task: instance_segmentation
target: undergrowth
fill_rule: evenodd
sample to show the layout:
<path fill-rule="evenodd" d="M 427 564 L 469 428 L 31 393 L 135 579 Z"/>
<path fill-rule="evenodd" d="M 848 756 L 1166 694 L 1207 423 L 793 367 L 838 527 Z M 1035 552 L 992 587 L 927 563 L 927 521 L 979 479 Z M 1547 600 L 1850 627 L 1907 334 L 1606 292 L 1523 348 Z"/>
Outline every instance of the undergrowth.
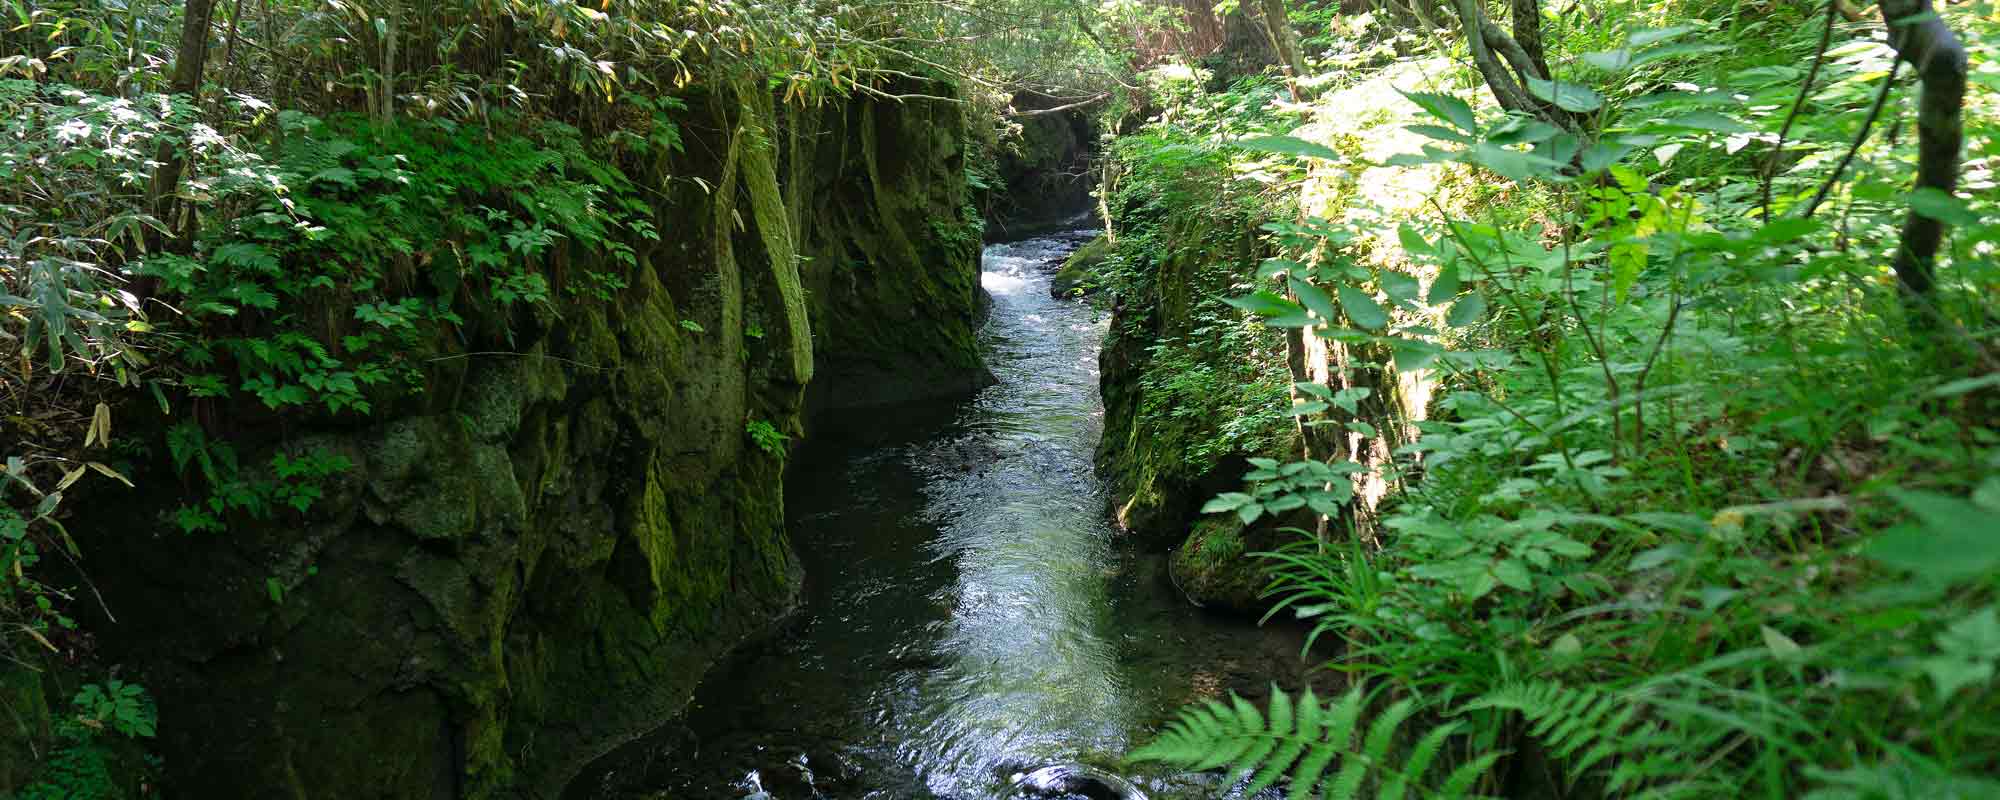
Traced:
<path fill-rule="evenodd" d="M 1997 793 L 2000 559 L 2000 360 L 1992 160 L 1996 154 L 1993 58 L 2000 31 L 1980 9 L 1946 14 L 1974 57 L 1963 195 L 1908 188 L 1916 155 L 1910 138 L 1872 137 L 1845 158 L 1895 59 L 1876 23 L 1843 21 L 1800 115 L 1787 119 L 1819 42 L 1814 11 L 1672 4 L 1592 26 L 1552 20 L 1551 54 L 1567 80 L 1537 90 L 1583 121 L 1575 130 L 1469 101 L 1477 79 L 1420 53 L 1378 73 L 1402 92 L 1364 108 L 1340 93 L 1287 132 L 1236 131 L 1227 180 L 1259 195 L 1274 218 L 1260 264 L 1229 299 L 1246 317 L 1326 343 L 1332 375 L 1323 381 L 1292 372 L 1304 453 L 1256 469 L 1206 510 L 1252 518 L 1309 506 L 1320 526 L 1265 557 L 1273 611 L 1302 618 L 1335 654 L 1325 665 L 1396 698 L 1387 715 L 1418 714 L 1450 727 L 1458 763 L 1484 771 L 1476 791 L 1513 797 L 1981 797 Z M 1279 726 L 1245 709 L 1221 705 L 1133 755 L 1199 769 L 1223 765 L 1215 755 Z M 1932 293 L 1913 297 L 1889 268 L 1910 210 L 1951 224 Z M 1377 116 L 1407 124 L 1412 143 L 1392 156 L 1359 155 L 1341 136 L 1391 136 Z M 1170 105 L 1143 136 L 1195 135 Z M 1388 190 L 1410 175 L 1424 175 L 1413 197 Z M 1373 78 L 1344 74 L 1327 83 L 1358 88 Z M 1228 106 L 1228 96 L 1185 101 L 1197 108 Z M 1398 381 L 1428 390 L 1384 399 Z M 1156 152 L 1146 168 L 1186 170 Z M 1310 793 L 1316 771 L 1291 788 Z"/>

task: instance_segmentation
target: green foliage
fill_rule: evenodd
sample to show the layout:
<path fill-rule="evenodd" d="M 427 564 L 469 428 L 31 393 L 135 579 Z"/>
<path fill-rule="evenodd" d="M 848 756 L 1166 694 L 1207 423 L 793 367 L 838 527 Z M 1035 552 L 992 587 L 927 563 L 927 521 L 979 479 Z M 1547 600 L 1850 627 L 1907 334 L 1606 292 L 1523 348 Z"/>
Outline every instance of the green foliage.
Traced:
<path fill-rule="evenodd" d="M 250 473 L 240 466 L 232 444 L 210 438 L 199 424 L 187 420 L 168 429 L 167 444 L 175 466 L 185 478 L 195 479 L 208 488 L 207 496 L 179 507 L 174 514 L 177 525 L 183 533 L 224 533 L 233 514 L 255 520 L 269 520 L 283 507 L 296 514 L 305 514 L 324 493 L 320 482 L 351 469 L 354 464 L 344 456 L 319 449 L 294 455 L 281 452 L 274 454 L 266 470 Z"/>
<path fill-rule="evenodd" d="M 141 776 L 133 773 L 134 768 L 142 770 L 154 765 L 136 765 L 121 740 L 151 739 L 155 734 L 157 712 L 142 686 L 115 679 L 84 685 L 73 698 L 71 713 L 59 718 L 55 725 L 56 743 L 30 781 L 8 796 L 14 800 L 116 800 L 130 796 L 128 784 Z"/>
<path fill-rule="evenodd" d="M 1730 789 L 1673 758 L 1673 752 L 1690 744 L 1681 731 L 1670 730 L 1671 722 L 1655 720 L 1645 715 L 1648 708 L 1642 698 L 1586 688 L 1574 689 L 1551 683 L 1499 687 L 1470 705 L 1468 709 L 1497 709 L 1518 712 L 1527 726 L 1526 735 L 1540 741 L 1548 754 L 1564 766 L 1573 782 L 1602 766 L 1604 773 L 1603 791 L 1614 797 L 1691 797 L 1710 796 Z"/>
<path fill-rule="evenodd" d="M 1312 460 L 1266 460 L 1203 509 L 1254 520 L 1276 511 L 1305 515 L 1324 529 L 1268 554 L 1275 603 L 1342 645 L 1328 666 L 1443 702 L 1474 754 L 1514 751 L 1549 761 L 1559 796 L 1970 797 L 1992 794 L 2000 628 L 1993 601 L 2000 560 L 1990 529 L 2000 516 L 2000 431 L 1994 428 L 1993 240 L 2000 209 L 1985 191 L 1911 193 L 1912 143 L 1892 135 L 1867 139 L 1835 177 L 1894 55 L 1865 36 L 1835 46 L 1796 120 L 1786 118 L 1819 36 L 1790 9 L 1715 8 L 1706 22 L 1673 4 L 1585 25 L 1550 14 L 1551 52 L 1581 53 L 1566 81 L 1531 83 L 1529 92 L 1579 117 L 1575 130 L 1467 100 L 1468 71 L 1394 84 L 1412 144 L 1399 155 L 1363 157 L 1326 129 L 1382 111 L 1329 100 L 1304 128 L 1253 132 L 1317 144 L 1315 172 L 1301 175 L 1290 157 L 1308 150 L 1280 139 L 1250 139 L 1252 155 L 1161 148 L 1208 132 L 1209 121 L 1159 119 L 1124 147 L 1234 182 L 1225 189 L 1175 198 L 1226 219 L 1231 192 L 1261 192 L 1272 215 L 1256 269 L 1239 268 L 1228 305 L 1337 353 L 1329 383 L 1291 386 L 1301 431 L 1339 432 Z M 1916 313 L 1889 270 L 1909 210 L 1954 226 L 1938 261 L 1934 313 Z M 1980 73 L 1998 53 L 1992 20 L 1952 13 Z M 1996 152 L 1994 109 L 1975 101 L 1966 118 L 1968 160 Z M 1368 195 L 1420 175 L 1423 203 Z M 1428 408 L 1387 393 L 1428 382 Z M 1183 108 L 1226 107 L 1226 96 L 1176 98 Z M 1991 178 L 1973 165 L 1966 181 L 1984 188 Z"/>
<path fill-rule="evenodd" d="M 111 679 L 103 684 L 85 684 L 72 701 L 80 722 L 95 729 L 107 729 L 127 738 L 153 738 L 155 731 L 156 713 L 143 687 L 116 679 Z"/>
<path fill-rule="evenodd" d="M 209 249 L 193 258 L 162 254 L 142 261 L 138 269 L 183 301 L 184 323 L 201 336 L 170 350 L 180 361 L 200 369 L 184 379 L 195 397 L 228 397 L 243 391 L 274 410 L 301 406 L 366 413 L 378 397 L 423 389 L 422 351 L 437 333 L 458 327 L 467 315 L 556 301 L 545 264 L 563 248 L 575 248 L 628 268 L 636 263 L 632 242 L 657 238 L 647 206 L 624 175 L 586 152 L 576 129 L 543 123 L 531 135 L 468 137 L 446 124 L 382 127 L 354 118 L 329 123 L 295 117 L 283 156 L 266 177 L 277 190 L 250 199 L 244 214 L 208 236 Z M 608 300 L 626 281 L 615 273 L 593 271 L 562 287 L 569 296 Z M 351 320 L 327 319 L 309 301 L 337 287 L 353 294 Z M 424 292 L 408 294 L 411 265 L 422 265 Z"/>
<path fill-rule="evenodd" d="M 1153 346 L 1148 370 L 1141 381 L 1140 413 L 1152 418 L 1173 423 L 1189 429 L 1204 429 L 1211 420 L 1223 420 L 1205 435 L 1186 438 L 1181 456 L 1188 463 L 1212 463 L 1234 454 L 1267 452 L 1279 443 L 1285 418 L 1277 412 L 1283 400 L 1282 374 L 1257 368 L 1257 361 L 1247 355 L 1267 351 L 1279 345 L 1259 332 L 1223 315 L 1211 304 L 1195 322 L 1194 336 L 1187 340 L 1176 340 Z"/>
<path fill-rule="evenodd" d="M 777 429 L 769 421 L 752 419 L 746 423 L 746 434 L 755 446 L 764 452 L 780 459 L 784 458 L 787 452 L 789 437 Z"/>
<path fill-rule="evenodd" d="M 1235 512 L 1246 525 L 1266 514 L 1278 514 L 1304 508 L 1326 515 L 1336 514 L 1354 497 L 1349 476 L 1366 471 L 1364 466 L 1350 462 L 1295 461 L 1281 464 L 1274 458 L 1250 458 L 1253 468 L 1243 479 L 1251 485 L 1251 491 L 1223 493 L 1204 505 L 1202 513 Z"/>
<path fill-rule="evenodd" d="M 0 652 L 10 653 L 17 646 L 57 651 L 51 636 L 76 629 L 77 624 L 67 611 L 72 594 L 64 588 L 42 582 L 36 568 L 48 553 L 75 559 L 82 553 L 60 518 L 65 511 L 65 493 L 93 474 L 131 487 L 130 481 L 116 469 L 92 458 L 108 458 L 103 451 L 110 449 L 110 410 L 100 403 L 86 427 L 83 446 L 68 457 L 38 451 L 28 455 L 8 454 L 0 471 L 0 620 L 4 620 L 9 635 L 0 638 Z"/>
<path fill-rule="evenodd" d="M 1364 730 L 1365 692 L 1358 686 L 1332 705 L 1323 704 L 1309 688 L 1297 701 L 1274 685 L 1268 714 L 1235 695 L 1229 704 L 1213 701 L 1186 709 L 1155 740 L 1128 756 L 1134 761 L 1156 761 L 1197 771 L 1226 767 L 1233 773 L 1251 775 L 1245 794 L 1253 794 L 1284 780 L 1291 784 L 1287 797 L 1297 800 L 1310 797 L 1345 798 L 1361 797 L 1365 786 L 1377 787 L 1373 796 L 1385 799 L 1407 797 L 1468 798 L 1478 782 L 1499 756 L 1491 753 L 1446 771 L 1432 769 L 1450 737 L 1461 727 L 1454 722 L 1432 728 L 1405 750 L 1403 724 L 1419 711 L 1415 699 L 1404 699 L 1369 717 Z M 1432 783 L 1432 772 L 1448 772 Z"/>

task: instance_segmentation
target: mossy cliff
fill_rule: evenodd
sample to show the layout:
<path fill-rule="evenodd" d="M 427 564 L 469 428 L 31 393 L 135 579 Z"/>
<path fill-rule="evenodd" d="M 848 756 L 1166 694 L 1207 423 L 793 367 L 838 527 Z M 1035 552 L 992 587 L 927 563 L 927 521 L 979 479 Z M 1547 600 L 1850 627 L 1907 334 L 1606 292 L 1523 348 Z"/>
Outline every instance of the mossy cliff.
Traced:
<path fill-rule="evenodd" d="M 1097 114 L 1093 106 L 1076 107 L 1074 102 L 1033 92 L 1021 92 L 1012 99 L 1016 113 L 1011 122 L 1019 129 L 1003 138 L 995 165 L 1001 185 L 997 201 L 987 209 L 988 235 L 995 239 L 1017 239 L 1054 228 L 1092 207 L 1091 192 L 1095 185 L 1092 165 L 1098 149 Z"/>
<path fill-rule="evenodd" d="M 1171 562 L 1178 586 L 1197 602 L 1248 611 L 1264 609 L 1265 562 L 1252 556 L 1290 541 L 1286 527 L 1315 527 L 1314 517 L 1302 511 L 1245 525 L 1232 514 L 1202 515 L 1199 508 L 1218 493 L 1243 491 L 1249 458 L 1351 462 L 1362 468 L 1353 478 L 1353 497 L 1331 525 L 1370 536 L 1378 505 L 1391 493 L 1394 451 L 1414 437 L 1402 420 L 1424 420 L 1433 380 L 1426 370 L 1397 370 L 1395 356 L 1380 345 L 1353 345 L 1271 327 L 1222 300 L 1246 294 L 1265 259 L 1277 255 L 1311 262 L 1317 255 L 1280 251 L 1282 236 L 1269 228 L 1318 219 L 1367 231 L 1370 259 L 1421 275 L 1412 265 L 1388 261 L 1398 252 L 1365 222 L 1367 207 L 1410 213 L 1442 178 L 1433 166 L 1372 168 L 1358 176 L 1326 164 L 1309 164 L 1282 193 L 1234 177 L 1226 154 L 1209 152 L 1200 159 L 1148 150 L 1126 140 L 1107 172 L 1106 205 L 1116 246 L 1100 272 L 1116 311 L 1101 359 L 1106 419 L 1097 461 L 1112 489 L 1115 513 L 1122 527 L 1174 550 Z M 1378 79 L 1322 98 L 1293 134 L 1369 164 L 1420 146 L 1394 124 L 1410 111 L 1389 79 Z M 1359 398 L 1352 403 L 1293 418 L 1292 403 L 1314 399 L 1291 387 L 1304 382 Z M 1348 108 L 1385 106 L 1397 113 L 1357 118 Z"/>
<path fill-rule="evenodd" d="M 1248 216 L 1175 213 L 1125 206 L 1115 218 L 1127 226 L 1108 262 L 1115 311 L 1100 359 L 1101 389 L 1107 414 L 1096 461 L 1111 490 L 1113 516 L 1121 528 L 1151 544 L 1174 549 L 1173 574 L 1180 587 L 1196 602 L 1248 611 L 1256 609 L 1263 576 L 1243 553 L 1267 549 L 1274 539 L 1269 525 L 1246 530 L 1233 519 L 1196 526 L 1200 508 L 1210 496 L 1236 490 L 1252 456 L 1284 457 L 1297 448 L 1296 428 L 1280 415 L 1286 403 L 1282 341 L 1272 333 L 1241 325 L 1217 298 L 1227 296 L 1238 275 L 1251 271 L 1262 254 Z"/>
<path fill-rule="evenodd" d="M 975 325 L 985 301 L 979 273 L 980 225 L 966 177 L 971 145 L 965 106 L 947 101 L 912 97 L 899 104 L 863 101 L 799 112 L 792 130 L 818 132 L 790 139 L 793 213 L 802 232 L 805 284 L 810 298 L 818 375 L 808 391 L 810 408 L 851 408 L 969 392 L 993 381 L 978 357 Z"/>
<path fill-rule="evenodd" d="M 208 408 L 206 427 L 233 440 L 246 465 L 323 448 L 355 466 L 325 481 L 310 511 L 194 537 L 175 532 L 166 518 L 185 490 L 164 464 L 132 476 L 147 494 L 104 506 L 77 525 L 91 575 L 117 621 L 97 621 L 106 658 L 132 667 L 160 702 L 160 749 L 175 796 L 230 798 L 432 798 L 553 797 L 581 764 L 676 713 L 715 656 L 789 607 L 800 575 L 783 530 L 783 459 L 745 436 L 752 421 L 796 437 L 805 431 L 807 387 L 828 380 L 827 404 L 881 403 L 905 392 L 960 392 L 983 379 L 972 336 L 978 286 L 976 221 L 964 216 L 963 119 L 947 104 L 850 101 L 784 117 L 762 90 L 722 90 L 692 99 L 677 120 L 685 146 L 646 165 L 661 240 L 632 242 L 639 263 L 611 301 L 574 300 L 465 324 L 465 337 L 438 343 L 424 392 L 364 419 L 284 418 Z"/>

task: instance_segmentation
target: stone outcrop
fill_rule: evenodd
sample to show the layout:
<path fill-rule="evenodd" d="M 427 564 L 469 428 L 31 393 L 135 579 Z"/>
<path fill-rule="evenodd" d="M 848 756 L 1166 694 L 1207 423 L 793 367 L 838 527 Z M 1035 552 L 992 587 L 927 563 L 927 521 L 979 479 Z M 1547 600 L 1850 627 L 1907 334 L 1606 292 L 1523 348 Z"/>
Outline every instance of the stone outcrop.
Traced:
<path fill-rule="evenodd" d="M 790 607 L 800 576 L 784 533 L 784 458 L 745 435 L 754 422 L 795 438 L 805 434 L 809 406 L 851 406 L 967 391 L 988 379 L 976 352 L 979 226 L 966 201 L 964 117 L 953 103 L 851 99 L 806 112 L 777 108 L 762 90 L 712 89 L 676 117 L 685 147 L 632 170 L 656 187 L 657 241 L 632 242 L 639 263 L 611 301 L 570 300 L 503 319 L 468 320 L 465 337 L 436 345 L 426 391 L 362 419 L 282 419 L 209 409 L 203 421 L 214 436 L 230 438 L 246 465 L 267 463 L 273 453 L 328 452 L 354 465 L 324 482 L 310 512 L 190 538 L 165 520 L 187 492 L 166 463 L 139 468 L 140 493 L 100 507 L 79 525 L 91 575 L 118 621 L 97 621 L 106 657 L 132 667 L 160 703 L 160 749 L 173 796 L 220 798 L 430 798 L 555 797 L 581 764 L 676 714 L 713 658 Z"/>

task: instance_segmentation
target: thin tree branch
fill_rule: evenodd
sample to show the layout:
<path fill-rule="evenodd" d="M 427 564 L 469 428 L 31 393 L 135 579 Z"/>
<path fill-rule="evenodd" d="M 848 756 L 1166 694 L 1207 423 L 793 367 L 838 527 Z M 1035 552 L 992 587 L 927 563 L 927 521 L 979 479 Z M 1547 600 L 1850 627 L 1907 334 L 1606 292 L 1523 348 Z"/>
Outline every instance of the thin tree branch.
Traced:
<path fill-rule="evenodd" d="M 1788 135 L 1813 90 L 1831 42 L 1835 26 L 1835 9 L 1840 0 L 1828 0 L 1823 31 L 1809 71 L 1782 126 L 1763 171 L 1761 191 L 1761 216 L 1764 223 L 1769 223 L 1772 200 L 1772 183 Z"/>
<path fill-rule="evenodd" d="M 1883 83 L 1869 111 L 1849 148 L 1811 200 L 1802 214 L 1802 218 L 1811 218 L 1836 184 L 1870 134 L 1886 103 L 1887 98 L 1894 84 L 1901 65 L 1900 61 L 1892 66 L 1891 72 L 1884 78 Z"/>

